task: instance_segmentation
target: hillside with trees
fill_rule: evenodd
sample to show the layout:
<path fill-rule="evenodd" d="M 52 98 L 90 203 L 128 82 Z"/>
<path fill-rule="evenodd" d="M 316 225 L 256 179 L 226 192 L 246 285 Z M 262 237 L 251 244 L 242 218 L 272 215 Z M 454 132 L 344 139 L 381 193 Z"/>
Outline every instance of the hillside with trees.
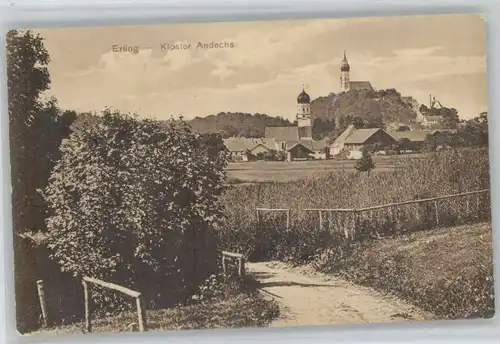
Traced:
<path fill-rule="evenodd" d="M 221 112 L 216 115 L 212 115 L 202 118 L 198 117 L 188 122 L 193 129 L 195 131 L 199 133 L 218 133 L 224 138 L 238 136 L 251 138 L 264 137 L 265 127 L 282 126 L 293 126 L 294 124 L 288 120 L 278 117 L 272 117 L 265 114 L 256 113 L 256 114 L 233 112 Z"/>
<path fill-rule="evenodd" d="M 422 103 L 419 110 L 423 115 L 430 116 L 442 116 L 443 118 L 440 124 L 437 125 L 435 129 L 446 128 L 455 128 L 460 121 L 457 110 L 453 108 L 449 108 L 441 106 L 439 107 L 432 107 L 430 108 L 423 104 Z"/>
<path fill-rule="evenodd" d="M 359 128 L 370 128 L 374 127 L 397 128 L 401 126 L 414 123 L 417 115 L 411 105 L 403 100 L 400 93 L 393 89 L 375 91 L 367 90 L 354 90 L 339 94 L 331 94 L 325 97 L 320 97 L 313 100 L 311 104 L 311 111 L 314 123 L 313 128 L 313 132 L 316 138 L 320 138 L 326 136 L 333 132 L 334 136 L 344 130 L 348 125 L 353 124 Z"/>
<path fill-rule="evenodd" d="M 344 131 L 351 123 L 358 128 L 384 128 L 388 130 L 397 130 L 403 127 L 421 129 L 416 121 L 417 115 L 414 105 L 393 88 L 384 90 L 354 90 L 337 94 L 332 93 L 327 96 L 321 96 L 311 101 L 312 127 L 313 137 L 318 140 L 327 137 L 334 138 Z M 218 133 L 224 138 L 235 136 L 253 138 L 264 137 L 265 127 L 282 126 L 293 126 L 295 123 L 281 117 L 275 117 L 258 113 L 254 114 L 237 112 L 220 112 L 220 113 L 202 118 L 198 117 L 188 122 L 197 133 Z M 439 128 L 455 128 L 458 121 L 458 113 L 456 109 L 447 107 L 431 108 L 422 105 L 419 110 L 426 115 L 439 115 L 444 117 L 443 123 L 439 124 Z"/>

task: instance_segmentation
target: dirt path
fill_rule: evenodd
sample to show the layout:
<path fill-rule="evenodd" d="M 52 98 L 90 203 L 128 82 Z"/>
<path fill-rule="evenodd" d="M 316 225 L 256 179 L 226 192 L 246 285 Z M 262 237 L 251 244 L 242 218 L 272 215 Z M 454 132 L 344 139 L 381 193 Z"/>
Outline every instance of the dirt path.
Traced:
<path fill-rule="evenodd" d="M 273 297 L 280 305 L 281 317 L 272 323 L 271 327 L 310 325 L 352 324 L 357 323 L 381 323 L 396 322 L 408 320 L 422 320 L 431 318 L 431 316 L 402 301 L 382 295 L 371 289 L 353 285 L 343 280 L 316 273 L 306 268 L 290 268 L 283 263 L 273 262 L 265 263 L 248 263 L 248 269 L 252 271 L 260 283 L 260 288 L 264 293 Z"/>

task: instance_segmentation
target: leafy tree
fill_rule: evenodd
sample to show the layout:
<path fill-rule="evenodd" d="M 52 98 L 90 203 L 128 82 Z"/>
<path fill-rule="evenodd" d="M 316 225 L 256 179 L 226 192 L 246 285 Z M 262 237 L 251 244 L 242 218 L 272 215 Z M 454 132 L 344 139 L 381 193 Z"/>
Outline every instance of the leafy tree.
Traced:
<path fill-rule="evenodd" d="M 6 34 L 6 50 L 9 128 L 11 166 L 12 212 L 14 239 L 15 278 L 16 298 L 16 314 L 18 329 L 22 331 L 33 329 L 36 323 L 37 295 L 33 289 L 34 281 L 39 278 L 46 280 L 47 293 L 49 297 L 48 305 L 49 309 L 56 298 L 51 298 L 50 292 L 55 292 L 59 298 L 67 292 L 66 279 L 54 265 L 44 263 L 46 256 L 39 252 L 43 252 L 37 244 L 19 243 L 24 240 L 16 235 L 25 232 L 42 232 L 46 230 L 45 222 L 47 206 L 37 189 L 43 189 L 47 184 L 51 169 L 60 157 L 58 149 L 62 139 L 69 135 L 71 124 L 77 114 L 69 110 L 61 114 L 55 98 L 43 99 L 42 94 L 50 88 L 50 77 L 47 66 L 50 61 L 49 55 L 43 44 L 43 38 L 28 31 L 11 30 Z M 51 276 L 50 280 L 43 276 Z"/>
<path fill-rule="evenodd" d="M 429 114 L 430 110 L 425 104 L 423 104 L 419 107 L 419 111 L 423 114 Z"/>
<path fill-rule="evenodd" d="M 365 128 L 365 122 L 363 118 L 359 116 L 351 115 L 345 115 L 347 116 L 341 118 L 340 121 L 340 125 L 341 131 L 345 130 L 349 125 L 354 125 L 355 129 L 360 129 Z"/>
<path fill-rule="evenodd" d="M 48 172 L 42 168 L 48 165 L 44 154 L 40 154 L 41 143 L 40 134 L 44 135 L 37 125 L 43 124 L 44 129 L 46 129 L 46 123 L 52 121 L 56 114 L 56 104 L 55 100 L 46 105 L 40 98 L 40 94 L 49 89 L 50 78 L 47 66 L 49 62 L 49 55 L 43 44 L 43 39 L 29 31 L 24 32 L 14 30 L 7 32 L 7 68 L 10 135 L 12 188 L 13 222 L 15 231 L 36 230 L 43 225 L 44 209 L 36 189 L 44 186 L 46 182 L 44 175 Z"/>
<path fill-rule="evenodd" d="M 190 295 L 207 275 L 215 269 L 216 253 L 213 231 L 222 219 L 222 210 L 217 200 L 222 192 L 228 158 L 225 149 L 217 153 L 211 145 L 214 137 L 199 138 L 183 121 L 170 121 L 166 124 L 151 120 L 140 120 L 106 109 L 98 121 L 80 126 L 61 146 L 62 157 L 53 169 L 49 184 L 43 194 L 52 214 L 47 221 L 50 237 L 49 247 L 53 258 L 58 261 L 63 271 L 68 271 L 79 277 L 87 275 L 125 285 L 143 292 L 147 300 L 160 305 L 181 301 Z M 110 298 L 106 293 L 93 296 Z"/>
<path fill-rule="evenodd" d="M 443 116 L 442 125 L 445 128 L 456 128 L 459 121 L 458 111 L 456 109 L 452 108 L 440 108 L 438 113 Z"/>
<path fill-rule="evenodd" d="M 50 77 L 47 66 L 50 61 L 49 55 L 43 44 L 43 38 L 29 31 L 22 31 L 12 30 L 7 33 L 7 63 L 8 91 L 11 157 L 12 196 L 13 210 L 13 223 L 15 232 L 32 231 L 44 231 L 45 225 L 46 205 L 36 189 L 44 188 L 47 183 L 50 171 L 59 157 L 58 148 L 62 139 L 68 136 L 70 132 L 69 127 L 76 117 L 76 112 L 68 111 L 60 114 L 55 97 L 44 101 L 40 95 L 50 88 Z"/>
<path fill-rule="evenodd" d="M 449 146 L 450 136 L 442 133 L 437 133 L 433 135 L 429 134 L 427 135 L 424 141 L 423 149 L 426 151 L 435 151 L 440 148 L 444 147 Z"/>
<path fill-rule="evenodd" d="M 423 104 L 420 107 L 420 112 L 425 115 L 436 116 L 442 116 L 443 118 L 439 126 L 443 128 L 456 128 L 457 124 L 460 122 L 457 109 L 444 107 L 435 108 L 437 107 L 430 108 Z"/>
<path fill-rule="evenodd" d="M 313 122 L 312 130 L 313 136 L 313 138 L 317 140 L 321 140 L 322 139 L 335 130 L 335 120 L 333 119 L 321 118 L 315 118 Z"/>
<path fill-rule="evenodd" d="M 372 160 L 371 155 L 368 150 L 363 150 L 362 157 L 358 160 L 357 161 L 355 167 L 358 172 L 369 172 L 376 167 Z"/>
<path fill-rule="evenodd" d="M 404 126 L 399 126 L 397 130 L 399 132 L 403 132 L 410 131 L 410 127 L 406 125 L 402 125 Z"/>
<path fill-rule="evenodd" d="M 483 147 L 488 146 L 488 120 L 487 113 L 483 111 L 479 116 L 467 121 L 463 125 L 455 136 L 457 136 L 453 143 L 454 146 L 479 147 Z"/>
<path fill-rule="evenodd" d="M 487 126 L 488 124 L 488 113 L 486 112 L 482 112 L 476 119 L 477 122 L 479 123 Z"/>
<path fill-rule="evenodd" d="M 224 165 L 226 160 L 230 153 L 224 143 L 221 135 L 216 133 L 207 133 L 203 134 L 200 134 L 199 137 L 201 147 L 204 147 L 206 155 L 214 159 L 219 160 L 215 163 L 222 166 Z"/>

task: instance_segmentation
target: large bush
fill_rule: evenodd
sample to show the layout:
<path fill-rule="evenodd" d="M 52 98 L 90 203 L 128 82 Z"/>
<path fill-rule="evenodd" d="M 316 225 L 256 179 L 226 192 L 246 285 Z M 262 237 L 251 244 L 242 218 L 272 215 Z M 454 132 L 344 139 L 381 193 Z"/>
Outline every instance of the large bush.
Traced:
<path fill-rule="evenodd" d="M 213 145 L 214 137 L 207 139 L 194 134 L 182 120 L 163 123 L 151 120 L 142 120 L 106 109 L 99 120 L 82 123 L 61 146 L 62 157 L 54 169 L 44 196 L 52 212 L 47 222 L 50 235 L 49 247 L 53 258 L 57 261 L 63 271 L 68 271 L 78 278 L 86 275 L 114 282 L 142 292 L 149 304 L 165 305 L 186 300 L 196 289 L 199 283 L 216 269 L 216 244 L 212 230 L 223 215 L 217 201 L 225 178 L 224 168 L 227 162 L 227 154 L 222 145 Z M 110 294 L 100 293 L 93 296 L 103 298 L 109 301 Z"/>

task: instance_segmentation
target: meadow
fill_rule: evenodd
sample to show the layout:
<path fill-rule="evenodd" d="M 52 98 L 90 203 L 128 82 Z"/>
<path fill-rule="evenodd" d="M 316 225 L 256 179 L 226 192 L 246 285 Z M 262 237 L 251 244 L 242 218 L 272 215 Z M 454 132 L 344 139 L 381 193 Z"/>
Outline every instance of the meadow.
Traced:
<path fill-rule="evenodd" d="M 263 182 L 250 185 L 231 185 L 222 196 L 221 201 L 224 206 L 226 218 L 219 231 L 222 247 L 246 254 L 250 260 L 281 260 L 294 265 L 309 264 L 320 261 L 322 267 L 340 265 L 338 261 L 351 261 L 357 257 L 356 247 L 391 238 L 407 238 L 417 232 L 427 238 L 441 228 L 478 223 L 491 223 L 491 200 L 488 192 L 432 202 L 385 208 L 340 222 L 337 214 L 324 215 L 323 226 L 319 227 L 317 214 L 302 210 L 308 208 L 360 208 L 490 189 L 488 149 L 439 151 L 423 156 L 409 156 L 403 159 L 393 159 L 392 171 L 380 171 L 377 166 L 371 173 L 355 173 L 346 170 L 332 171 L 318 177 L 280 182 Z M 447 318 L 467 317 L 475 306 L 481 314 L 489 314 L 489 291 L 494 283 L 487 274 L 473 275 L 450 269 L 450 273 L 456 278 L 462 278 L 462 283 L 453 284 L 453 294 L 440 295 L 446 298 L 446 309 L 430 309 L 440 316 Z M 369 271 L 385 271 L 385 262 L 372 259 L 372 269 L 358 269 L 358 276 L 352 280 L 386 291 L 404 291 L 397 279 L 405 280 L 415 275 L 412 268 L 399 271 L 396 279 L 386 274 L 371 275 Z M 410 295 L 402 293 L 402 297 L 438 307 L 436 290 L 445 290 L 444 281 L 431 277 L 436 288 L 431 293 L 424 287 L 412 287 Z M 447 250 L 447 245 L 439 246 L 442 239 L 431 246 L 422 245 L 422 249 L 400 253 L 407 261 L 422 260 L 428 250 Z M 263 212 L 258 216 L 255 208 L 290 208 L 290 224 L 286 227 L 286 212 Z M 485 291 L 487 302 L 471 300 L 471 288 L 479 288 Z M 491 245 L 491 238 L 485 235 L 483 247 L 487 260 L 493 261 L 486 245 Z M 479 272 L 484 264 L 478 261 L 466 262 Z M 376 253 L 375 248 L 368 247 L 364 253 L 366 257 Z M 463 309 L 458 306 L 466 297 L 470 307 Z M 317 166 L 333 166 L 332 162 L 319 162 Z M 483 234 L 491 232 L 490 228 L 482 230 Z M 427 269 L 433 265 L 426 261 Z M 467 247 L 462 257 L 467 257 Z M 355 234 L 346 237 L 346 232 Z"/>
<path fill-rule="evenodd" d="M 322 160 L 300 161 L 289 162 L 271 161 L 241 162 L 231 162 L 226 169 L 228 178 L 228 183 L 232 184 L 250 182 L 286 182 L 295 181 L 303 179 L 320 178 L 325 176 L 333 172 L 355 172 L 355 160 L 332 160 Z M 383 156 L 374 156 L 373 160 L 376 165 L 377 172 L 388 172 L 393 171 L 398 162 L 405 159 L 420 157 L 425 156 L 420 154 L 413 154 L 411 155 Z"/>

